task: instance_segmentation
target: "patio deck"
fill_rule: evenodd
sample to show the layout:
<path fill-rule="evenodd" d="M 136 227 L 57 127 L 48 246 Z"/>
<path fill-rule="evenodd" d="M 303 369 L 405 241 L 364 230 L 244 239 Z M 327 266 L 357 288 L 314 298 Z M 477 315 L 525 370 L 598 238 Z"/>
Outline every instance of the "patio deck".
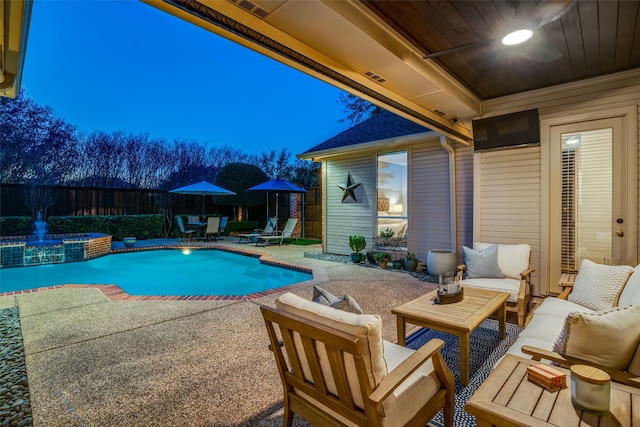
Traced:
<path fill-rule="evenodd" d="M 20 313 L 33 415 L 35 426 L 63 425 L 68 426 L 278 426 L 282 425 L 282 389 L 272 354 L 267 349 L 268 339 L 258 308 L 259 304 L 272 304 L 281 292 L 250 300 L 178 301 L 112 301 L 97 289 L 62 288 L 50 291 L 0 297 L 0 308 L 18 305 Z M 226 239 L 209 245 L 221 245 L 270 254 L 276 259 L 314 268 L 328 279 L 321 285 L 336 295 L 347 293 L 355 297 L 365 311 L 383 316 L 383 338 L 396 342 L 396 327 L 391 308 L 418 296 L 436 286 L 403 273 L 304 258 L 304 251 L 320 250 L 319 246 L 272 246 L 257 248 Z M 296 294 L 310 299 L 313 283 L 292 289 Z M 173 239 L 163 242 L 138 242 L 135 246 L 177 243 Z M 294 425 L 307 425 L 296 418 Z"/>

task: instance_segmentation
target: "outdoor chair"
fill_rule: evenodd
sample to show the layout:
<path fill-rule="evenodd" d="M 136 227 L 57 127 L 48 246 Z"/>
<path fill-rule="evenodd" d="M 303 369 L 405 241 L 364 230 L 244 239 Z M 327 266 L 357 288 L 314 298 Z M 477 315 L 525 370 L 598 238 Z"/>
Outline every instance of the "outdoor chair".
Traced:
<path fill-rule="evenodd" d="M 283 242 L 284 238 L 288 238 L 292 237 L 295 227 L 298 221 L 298 218 L 289 218 L 282 231 L 276 231 L 272 234 L 266 235 L 260 235 L 256 236 L 257 241 L 255 246 L 262 245 L 266 246 L 272 241 L 278 241 L 279 245 L 281 246 Z M 296 240 L 297 243 L 297 237 Z"/>
<path fill-rule="evenodd" d="M 213 237 L 215 241 L 217 241 L 220 233 L 220 224 L 221 218 L 217 216 L 213 217 L 208 217 L 207 222 L 205 233 L 205 240 L 209 240 Z"/>
<path fill-rule="evenodd" d="M 260 306 L 284 390 L 284 426 L 291 426 L 294 413 L 316 426 L 424 426 L 443 408 L 445 426 L 453 426 L 454 392 L 454 379 L 440 352 L 444 342 L 434 338 L 416 351 L 382 340 L 380 316 L 347 312 L 298 297 L 291 293 L 285 293 L 276 300 L 276 308 Z"/>
<path fill-rule="evenodd" d="M 219 234 L 218 238 L 221 240 L 223 240 L 222 236 L 224 232 L 228 221 L 228 217 L 226 216 L 221 218 L 220 223 L 219 230 Z"/>
<path fill-rule="evenodd" d="M 507 301 L 507 311 L 516 312 L 519 326 L 523 327 L 530 300 L 530 281 L 533 270 L 530 263 L 531 255 L 531 247 L 527 244 L 496 244 L 476 242 L 472 250 L 463 246 L 465 264 L 457 266 L 459 283 L 464 287 L 474 287 L 509 293 L 509 297 Z"/>
<path fill-rule="evenodd" d="M 194 235 L 196 232 L 196 230 L 190 229 L 185 229 L 182 219 L 180 216 L 176 216 L 176 222 L 180 231 L 181 235 L 182 236 L 180 236 L 183 241 L 188 240 L 192 240 Z"/>
<path fill-rule="evenodd" d="M 268 218 L 267 223 L 264 229 L 255 229 L 250 233 L 238 234 L 239 240 L 239 244 L 243 239 L 248 241 L 252 241 L 258 236 L 273 235 L 277 227 L 277 217 Z"/>

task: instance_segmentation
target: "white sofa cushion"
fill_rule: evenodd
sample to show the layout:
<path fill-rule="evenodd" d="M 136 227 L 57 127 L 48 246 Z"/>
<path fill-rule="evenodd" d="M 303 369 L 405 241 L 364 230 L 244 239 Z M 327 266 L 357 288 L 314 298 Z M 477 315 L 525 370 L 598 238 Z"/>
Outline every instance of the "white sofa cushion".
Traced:
<path fill-rule="evenodd" d="M 280 296 L 275 302 L 278 309 L 357 336 L 363 344 L 363 355 L 369 376 L 370 385 L 374 389 L 387 374 L 387 368 L 384 356 L 383 342 L 381 333 L 382 325 L 381 319 L 378 315 L 356 314 L 340 310 L 305 299 L 288 292 Z M 347 359 L 346 363 L 349 385 L 356 405 L 363 408 L 364 406 L 354 362 Z M 326 372 L 332 372 L 323 346 L 319 346 L 318 351 L 321 361 L 321 369 Z M 328 390 L 337 394 L 337 390 L 332 375 L 325 375 Z M 302 369 L 306 379 L 313 380 L 308 364 L 303 363 Z M 297 346 L 302 350 L 302 343 L 299 336 L 293 336 Z"/>
<path fill-rule="evenodd" d="M 498 249 L 497 245 L 491 245 L 481 250 L 476 250 L 463 246 L 463 251 L 466 268 L 467 278 L 504 278 L 504 275 L 501 270 L 498 263 Z"/>
<path fill-rule="evenodd" d="M 584 313 L 574 312 L 569 314 L 565 320 L 563 328 L 552 350 L 562 355 L 575 357 L 607 367 L 619 370 L 626 370 L 634 356 L 640 340 L 640 305 L 633 305 L 622 308 L 616 308 L 590 313 Z"/>
<path fill-rule="evenodd" d="M 640 304 L 640 265 L 635 267 L 633 272 L 627 281 L 623 289 L 618 302 L 617 306 L 624 307 L 633 304 Z"/>
<path fill-rule="evenodd" d="M 560 322 L 564 322 L 564 320 L 568 314 L 574 311 L 592 313 L 594 310 L 576 303 L 561 299 L 560 298 L 548 297 L 543 300 L 543 301 L 534 312 L 534 318 L 539 315 L 544 315 L 553 316 L 559 318 Z"/>
<path fill-rule="evenodd" d="M 574 283 L 573 289 L 568 298 L 569 301 L 597 310 L 607 309 L 613 307 L 617 304 L 622 289 L 633 270 L 631 266 L 615 266 L 598 264 L 584 258 L 581 264 L 580 269 Z"/>
<path fill-rule="evenodd" d="M 520 286 L 520 280 L 508 278 L 499 279 L 493 278 L 476 278 L 472 279 L 464 279 L 459 282 L 463 287 L 467 286 L 492 290 L 496 291 L 509 293 L 508 302 L 512 302 L 517 303 Z"/>
<path fill-rule="evenodd" d="M 498 263 L 502 273 L 506 277 L 516 279 L 520 279 L 521 278 L 520 274 L 529 268 L 530 264 L 530 259 L 531 247 L 527 244 L 498 244 Z M 474 250 L 482 250 L 494 244 L 491 243 L 478 242 L 474 242 Z"/>

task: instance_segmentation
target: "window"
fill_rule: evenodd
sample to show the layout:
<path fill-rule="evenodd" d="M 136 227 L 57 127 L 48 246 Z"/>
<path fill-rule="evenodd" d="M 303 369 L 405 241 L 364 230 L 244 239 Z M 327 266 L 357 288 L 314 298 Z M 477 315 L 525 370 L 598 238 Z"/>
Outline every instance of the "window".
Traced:
<path fill-rule="evenodd" d="M 398 152 L 378 155 L 377 162 L 377 228 L 379 243 L 385 246 L 397 246 L 406 247 L 408 234 L 407 223 L 407 213 L 408 209 L 407 202 L 407 179 L 408 175 L 407 164 L 407 151 Z M 386 240 L 385 235 L 392 235 Z"/>

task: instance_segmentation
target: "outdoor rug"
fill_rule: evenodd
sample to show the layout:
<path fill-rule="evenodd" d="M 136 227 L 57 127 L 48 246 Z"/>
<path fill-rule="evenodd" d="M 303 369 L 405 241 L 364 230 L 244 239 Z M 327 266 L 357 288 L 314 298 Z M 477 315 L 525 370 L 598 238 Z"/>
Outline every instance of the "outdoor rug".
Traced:
<path fill-rule="evenodd" d="M 445 343 L 442 353 L 445 361 L 456 378 L 455 396 L 454 423 L 455 427 L 476 426 L 475 418 L 464 411 L 464 406 L 467 401 L 485 380 L 489 375 L 498 359 L 504 355 L 507 350 L 516 340 L 521 330 L 517 325 L 506 323 L 506 336 L 504 340 L 500 340 L 498 336 L 498 324 L 497 320 L 487 319 L 470 335 L 470 380 L 467 386 L 460 384 L 459 353 L 459 344 L 456 336 L 422 328 L 407 338 L 407 347 L 417 349 L 433 338 L 442 339 Z M 445 426 L 441 410 L 428 425 L 432 427 L 440 427 Z"/>

